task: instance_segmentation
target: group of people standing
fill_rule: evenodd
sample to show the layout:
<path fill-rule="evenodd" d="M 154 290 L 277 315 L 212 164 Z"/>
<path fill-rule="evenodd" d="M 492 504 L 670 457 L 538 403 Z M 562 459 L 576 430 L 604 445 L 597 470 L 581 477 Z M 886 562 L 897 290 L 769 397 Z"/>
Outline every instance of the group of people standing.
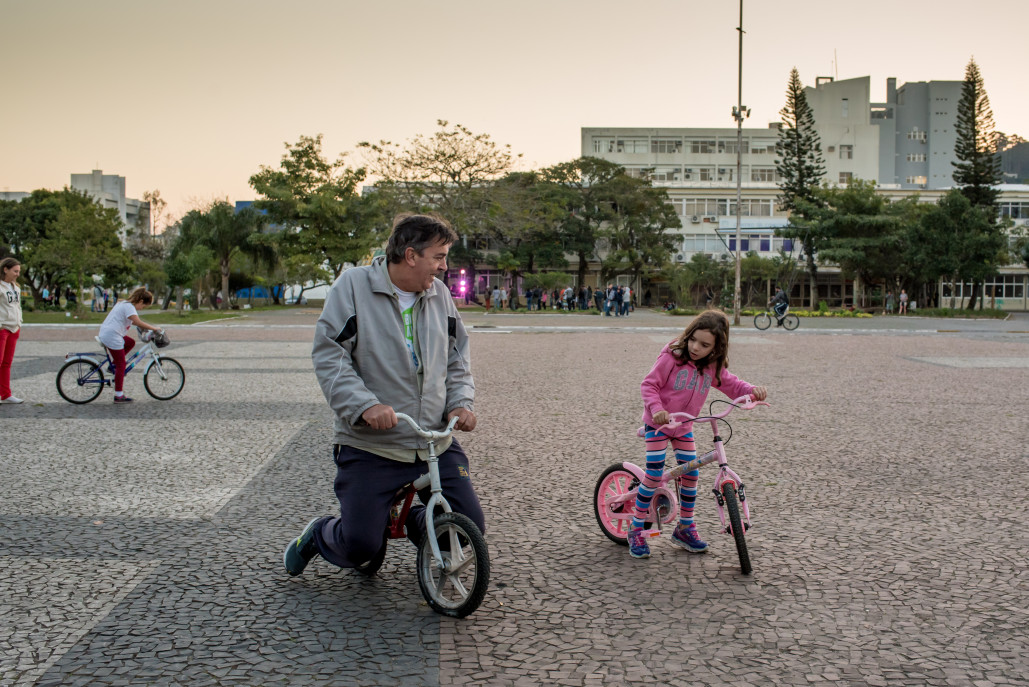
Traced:
<path fill-rule="evenodd" d="M 898 314 L 907 314 L 909 297 L 905 290 L 901 289 L 899 296 L 897 300 L 899 304 Z M 890 315 L 894 313 L 894 294 L 888 289 L 885 296 L 885 314 Z"/>
<path fill-rule="evenodd" d="M 605 316 L 628 316 L 633 307 L 633 291 L 627 286 L 608 284 L 607 289 L 604 295 L 603 311 Z"/>

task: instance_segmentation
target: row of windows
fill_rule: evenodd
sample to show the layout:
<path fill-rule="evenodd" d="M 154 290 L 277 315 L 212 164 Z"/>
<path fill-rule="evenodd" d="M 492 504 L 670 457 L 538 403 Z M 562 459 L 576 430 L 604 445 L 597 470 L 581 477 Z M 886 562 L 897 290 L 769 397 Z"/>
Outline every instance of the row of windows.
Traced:
<path fill-rule="evenodd" d="M 998 275 L 987 281 L 983 285 L 985 295 L 989 298 L 1024 298 L 1024 284 L 1025 278 L 1021 275 Z M 971 297 L 974 286 L 970 283 L 961 283 L 954 285 L 954 290 L 951 284 L 944 282 L 942 292 L 942 298 L 950 298 L 952 290 L 957 298 Z"/>
<path fill-rule="evenodd" d="M 926 154 L 922 153 L 920 154 L 907 154 L 906 158 L 908 162 L 926 162 Z"/>
<path fill-rule="evenodd" d="M 593 148 L 595 153 L 628 153 L 632 154 L 651 153 L 678 154 L 684 151 L 684 140 L 676 138 L 593 138 Z M 686 139 L 685 144 L 692 154 L 709 154 L 720 153 L 737 154 L 737 140 L 699 139 Z M 739 151 L 744 154 L 775 154 L 776 141 L 767 139 L 744 140 Z"/>
<path fill-rule="evenodd" d="M 680 216 L 691 217 L 695 216 L 700 217 L 735 216 L 736 212 L 736 199 L 691 198 L 670 201 Z M 769 217 L 773 216 L 774 199 L 742 199 L 741 205 L 742 211 L 742 216 Z"/>
<path fill-rule="evenodd" d="M 905 178 L 907 184 L 912 184 L 923 185 L 927 184 L 927 176 L 909 176 Z"/>
<path fill-rule="evenodd" d="M 735 236 L 723 238 L 708 234 L 700 234 L 698 235 L 684 235 L 682 242 L 682 250 L 687 253 L 711 253 L 716 254 L 728 252 L 735 252 Z M 741 252 L 757 251 L 765 253 L 783 251 L 790 253 L 793 248 L 793 240 L 774 237 L 767 235 L 751 235 L 747 236 L 741 236 L 740 247 Z"/>
<path fill-rule="evenodd" d="M 925 142 L 927 141 L 927 132 L 915 130 L 907 133 L 907 139 L 910 140 Z"/>
<path fill-rule="evenodd" d="M 655 166 L 653 167 L 626 167 L 626 175 L 636 178 L 649 178 L 656 182 L 699 181 L 736 181 L 736 167 L 690 167 L 684 168 L 669 166 Z M 774 167 L 762 168 L 750 167 L 749 172 L 749 181 L 754 182 L 776 182 L 780 179 Z M 746 180 L 748 174 L 748 170 L 744 169 L 743 175 Z"/>
<path fill-rule="evenodd" d="M 1013 219 L 1020 219 L 1029 218 L 1029 202 L 1016 202 L 1010 201 L 1000 203 L 1000 217 L 1009 217 Z"/>

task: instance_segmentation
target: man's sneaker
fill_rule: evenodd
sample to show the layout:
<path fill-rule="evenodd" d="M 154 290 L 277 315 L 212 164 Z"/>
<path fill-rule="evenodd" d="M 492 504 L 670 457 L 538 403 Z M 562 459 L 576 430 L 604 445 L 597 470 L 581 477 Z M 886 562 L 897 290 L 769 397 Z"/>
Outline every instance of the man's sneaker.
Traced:
<path fill-rule="evenodd" d="M 684 527 L 681 524 L 677 526 L 672 535 L 671 540 L 673 544 L 693 553 L 700 553 L 705 552 L 708 548 L 708 544 L 701 539 L 698 534 L 696 526 L 688 526 Z"/>
<path fill-rule="evenodd" d="M 646 558 L 650 557 L 650 550 L 644 533 L 642 529 L 630 531 L 628 535 L 629 553 L 634 558 Z"/>
<path fill-rule="evenodd" d="M 283 554 L 283 560 L 286 571 L 293 577 L 301 574 L 310 560 L 318 553 L 317 546 L 315 542 L 315 525 L 323 518 L 316 518 L 310 521 L 298 537 L 290 542 Z"/>
<path fill-rule="evenodd" d="M 19 398 L 15 396 L 11 395 L 4 399 L 0 400 L 0 403 L 7 404 L 19 404 L 24 402 L 23 399 Z"/>
<path fill-rule="evenodd" d="M 133 402 L 133 399 L 129 397 L 122 395 L 124 396 L 114 396 L 114 403 L 129 403 Z"/>

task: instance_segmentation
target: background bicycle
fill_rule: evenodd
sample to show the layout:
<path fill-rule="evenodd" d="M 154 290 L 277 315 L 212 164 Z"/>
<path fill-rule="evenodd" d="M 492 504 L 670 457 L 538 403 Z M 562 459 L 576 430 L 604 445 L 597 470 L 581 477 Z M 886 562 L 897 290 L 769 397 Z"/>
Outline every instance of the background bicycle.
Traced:
<path fill-rule="evenodd" d="M 777 317 L 773 310 L 769 309 L 755 316 L 754 321 L 754 325 L 757 329 L 762 330 L 768 329 Z M 800 322 L 797 316 L 790 313 L 788 306 L 782 320 L 782 326 L 788 330 L 794 330 L 798 327 Z"/>
<path fill-rule="evenodd" d="M 67 361 L 58 372 L 56 382 L 58 392 L 63 399 L 73 404 L 84 404 L 95 400 L 105 387 L 113 385 L 114 379 L 113 361 L 105 347 L 99 352 L 68 353 L 65 357 Z M 160 355 L 157 349 L 168 346 L 171 342 L 164 331 L 156 332 L 136 328 L 144 344 L 132 354 L 126 362 L 126 374 L 144 361 L 148 361 L 143 373 L 144 387 L 149 395 L 158 400 L 169 400 L 177 396 L 184 386 L 185 374 L 182 365 L 174 359 Z"/>

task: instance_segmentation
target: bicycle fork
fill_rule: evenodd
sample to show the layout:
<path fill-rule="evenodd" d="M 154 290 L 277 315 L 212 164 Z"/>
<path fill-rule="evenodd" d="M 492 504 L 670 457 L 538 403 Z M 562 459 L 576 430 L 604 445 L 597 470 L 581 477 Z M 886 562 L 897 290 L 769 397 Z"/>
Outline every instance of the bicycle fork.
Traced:
<path fill-rule="evenodd" d="M 712 492 L 716 502 L 723 533 L 732 534 L 732 528 L 726 516 L 725 509 L 725 500 L 723 493 L 726 484 L 732 484 L 738 497 L 743 523 L 744 534 L 751 526 L 749 511 L 749 506 L 746 495 L 745 486 L 741 478 L 728 465 L 721 437 L 715 437 L 717 459 L 719 470 L 716 476 Z"/>

